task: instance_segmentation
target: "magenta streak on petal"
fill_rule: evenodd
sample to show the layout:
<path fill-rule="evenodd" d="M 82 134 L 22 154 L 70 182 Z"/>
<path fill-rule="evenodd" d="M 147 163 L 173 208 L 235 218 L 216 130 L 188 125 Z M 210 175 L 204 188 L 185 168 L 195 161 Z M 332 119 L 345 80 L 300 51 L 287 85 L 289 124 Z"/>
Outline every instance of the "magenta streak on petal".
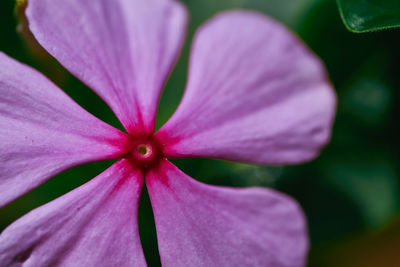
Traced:
<path fill-rule="evenodd" d="M 165 145 L 165 153 L 167 157 L 208 157 L 265 164 L 300 163 L 314 158 L 329 140 L 336 107 L 336 96 L 328 80 L 323 64 L 296 36 L 279 23 L 256 12 L 232 11 L 218 15 L 202 26 L 197 32 L 192 47 L 188 82 L 184 96 L 176 112 L 166 124 L 156 133 L 156 137 Z"/>
<path fill-rule="evenodd" d="M 139 238 L 137 219 L 139 200 L 143 182 L 143 177 L 140 171 L 135 169 L 125 160 L 121 160 L 104 172 L 86 184 L 59 198 L 47 204 L 32 211 L 9 226 L 0 236 L 0 262 L 2 266 L 146 266 Z"/>
<path fill-rule="evenodd" d="M 187 176 L 168 161 L 163 160 L 158 168 L 151 169 L 146 176 L 146 182 L 154 212 L 161 259 L 163 266 L 252 266 L 297 267 L 305 265 L 308 248 L 308 241 L 304 215 L 294 200 L 270 189 L 253 188 L 243 189 L 237 189 L 211 186 L 200 183 Z"/>
<path fill-rule="evenodd" d="M 0 160 L 1 164 L 0 173 L 0 206 L 4 205 L 43 183 L 49 178 L 64 170 L 76 165 L 88 162 L 120 158 L 124 155 L 126 144 L 129 140 L 128 136 L 94 117 L 79 106 L 44 76 L 29 67 L 15 61 L 4 54 L 0 52 Z"/>
<path fill-rule="evenodd" d="M 72 0 L 64 1 L 42 0 L 29 0 L 27 14 L 31 31 L 42 46 L 72 73 L 85 83 L 108 103 L 128 132 L 132 134 L 139 132 L 153 133 L 158 101 L 164 84 L 179 53 L 184 40 L 187 16 L 186 10 L 179 2 L 167 0 L 108 0 L 90 1 Z"/>

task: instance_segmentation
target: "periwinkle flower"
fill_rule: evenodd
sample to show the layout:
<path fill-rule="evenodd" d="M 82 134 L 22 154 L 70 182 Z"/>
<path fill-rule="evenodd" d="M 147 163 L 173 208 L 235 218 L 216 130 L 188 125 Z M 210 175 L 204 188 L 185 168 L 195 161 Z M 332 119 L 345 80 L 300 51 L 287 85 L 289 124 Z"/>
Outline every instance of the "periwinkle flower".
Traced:
<path fill-rule="evenodd" d="M 261 164 L 297 164 L 314 158 L 329 140 L 336 100 L 322 63 L 306 46 L 284 27 L 266 16 L 251 11 L 232 11 L 219 14 L 200 27 L 193 41 L 186 90 L 178 109 L 162 128 L 153 135 L 157 105 L 163 86 L 184 42 L 187 14 L 183 5 L 171 0 L 28 0 L 27 15 L 30 29 L 39 43 L 67 69 L 91 88 L 109 105 L 125 128 L 124 133 L 102 122 L 81 108 L 44 76 L 29 67 L 15 61 L 4 54 L 0 56 L 0 205 L 3 206 L 64 170 L 83 163 L 113 159 L 121 159 L 88 183 L 57 199 L 32 211 L 9 226 L 0 236 L 0 266 L 146 266 L 139 237 L 137 222 L 139 199 L 143 184 L 147 185 L 154 213 L 161 261 L 164 266 L 301 266 L 305 264 L 308 247 L 307 229 L 302 211 L 294 200 L 273 190 L 258 188 L 237 189 L 205 185 L 190 178 L 169 162 L 166 158 L 189 157 L 204 157 Z"/>

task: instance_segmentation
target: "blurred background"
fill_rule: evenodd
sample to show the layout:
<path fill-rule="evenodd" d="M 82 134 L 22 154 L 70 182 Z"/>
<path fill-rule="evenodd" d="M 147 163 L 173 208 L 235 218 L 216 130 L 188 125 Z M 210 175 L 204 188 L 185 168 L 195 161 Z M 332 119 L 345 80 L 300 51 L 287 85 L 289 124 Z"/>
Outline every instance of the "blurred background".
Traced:
<path fill-rule="evenodd" d="M 268 167 L 201 159 L 191 159 L 173 160 L 183 171 L 198 180 L 211 184 L 237 187 L 260 186 L 274 188 L 292 196 L 299 201 L 307 216 L 311 241 L 311 248 L 308 266 L 400 266 L 400 120 L 400 30 L 393 30 L 360 34 L 350 33 L 341 21 L 336 2 L 332 0 L 185 0 L 191 16 L 188 38 L 184 51 L 167 85 L 159 108 L 157 126 L 161 126 L 170 116 L 178 104 L 185 86 L 190 40 L 198 26 L 219 11 L 235 8 L 254 9 L 276 18 L 298 34 L 325 63 L 339 98 L 338 111 L 331 142 L 317 159 L 312 162 L 297 166 Z M 89 89 L 65 70 L 53 59 L 37 46 L 24 25 L 22 6 L 18 8 L 15 0 L 1 0 L 0 5 L 0 50 L 17 59 L 38 69 L 65 90 L 73 99 L 90 112 L 115 127 L 123 129 L 108 107 Z M 0 210 L 0 231 L 27 212 L 81 185 L 107 168 L 113 162 L 103 162 L 85 165 L 66 171 L 4 208 Z M 147 193 L 142 196 L 139 214 L 139 224 L 142 241 L 149 266 L 160 266 L 153 215 Z"/>

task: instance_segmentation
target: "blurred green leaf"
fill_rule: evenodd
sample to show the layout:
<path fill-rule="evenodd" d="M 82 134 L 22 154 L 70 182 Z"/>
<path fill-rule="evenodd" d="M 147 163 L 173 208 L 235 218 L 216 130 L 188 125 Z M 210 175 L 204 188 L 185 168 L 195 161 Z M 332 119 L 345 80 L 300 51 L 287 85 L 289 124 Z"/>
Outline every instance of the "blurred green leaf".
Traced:
<path fill-rule="evenodd" d="M 377 151 L 373 155 L 366 156 L 361 154 L 349 156 L 343 155 L 335 161 L 331 162 L 327 167 L 326 180 L 333 187 L 347 195 L 359 209 L 367 226 L 374 228 L 382 226 L 394 217 L 399 212 L 398 197 L 398 184 L 395 164 L 392 164 L 393 160 L 384 153 Z"/>
<path fill-rule="evenodd" d="M 341 96 L 341 101 L 339 104 L 339 109 L 340 115 L 344 115 L 350 123 L 356 127 L 363 126 L 362 130 L 376 131 L 385 127 L 388 121 L 393 104 L 393 93 L 394 89 L 388 68 L 389 56 L 386 51 L 378 50 L 367 57 L 363 64 L 360 67 L 346 83 L 343 88 L 343 92 Z"/>
<path fill-rule="evenodd" d="M 267 0 L 269 1 L 261 0 L 246 0 L 243 5 L 244 8 L 249 9 L 257 10 L 263 12 L 269 16 L 273 17 L 279 21 L 285 24 L 291 28 L 295 28 L 304 12 L 310 8 L 310 6 L 317 0 L 295 0 L 297 1 L 289 0 Z"/>
<path fill-rule="evenodd" d="M 386 29 L 400 27 L 400 0 L 337 0 L 337 1 L 342 18 L 346 26 L 350 31 L 359 33 Z"/>

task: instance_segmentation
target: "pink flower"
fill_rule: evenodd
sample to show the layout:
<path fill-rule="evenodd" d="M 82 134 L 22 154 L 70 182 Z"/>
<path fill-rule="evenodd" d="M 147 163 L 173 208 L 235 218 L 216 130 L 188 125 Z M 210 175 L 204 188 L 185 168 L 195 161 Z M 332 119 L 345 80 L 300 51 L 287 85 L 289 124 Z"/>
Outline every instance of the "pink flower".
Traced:
<path fill-rule="evenodd" d="M 0 206 L 5 205 L 62 171 L 76 165 L 100 160 L 121 159 L 107 170 L 86 184 L 44 206 L 37 208 L 12 224 L 0 235 L 0 266 L 146 266 L 139 238 L 137 220 L 139 198 L 144 181 L 147 185 L 154 212 L 161 259 L 164 266 L 304 266 L 306 259 L 308 241 L 305 221 L 301 210 L 293 199 L 272 190 L 258 188 L 238 189 L 209 186 L 193 180 L 170 163 L 166 158 L 187 157 L 205 157 L 262 164 L 295 164 L 313 159 L 329 139 L 335 108 L 335 97 L 322 64 L 296 37 L 280 24 L 258 13 L 246 11 L 225 12 L 214 17 L 199 29 L 193 41 L 186 92 L 177 110 L 169 121 L 153 136 L 157 104 L 163 86 L 184 41 L 187 14 L 183 5 L 171 0 L 64 0 L 29 0 L 27 11 L 30 29 L 43 47 L 70 71 L 89 86 L 108 103 L 126 129 L 126 134 L 100 121 L 81 108 L 45 77 L 31 68 L 0 54 Z"/>

